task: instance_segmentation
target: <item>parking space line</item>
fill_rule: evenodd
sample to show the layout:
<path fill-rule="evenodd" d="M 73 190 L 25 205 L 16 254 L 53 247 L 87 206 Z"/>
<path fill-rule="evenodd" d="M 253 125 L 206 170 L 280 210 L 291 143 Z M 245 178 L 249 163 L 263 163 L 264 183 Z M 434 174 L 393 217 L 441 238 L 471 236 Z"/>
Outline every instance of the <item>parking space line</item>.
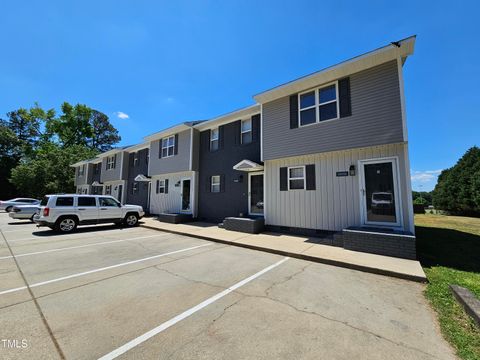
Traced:
<path fill-rule="evenodd" d="M 251 276 L 239 282 L 219 293 L 213 296 L 167 321 L 155 328 L 132 340 L 124 345 L 101 357 L 99 360 L 110 360 L 114 359 L 158 334 L 195 313 L 199 311 L 234 291 L 259 277 L 277 267 L 289 259 L 290 258 L 286 257 L 276 263 L 267 267 Z"/>
<path fill-rule="evenodd" d="M 30 288 L 38 287 L 66 280 L 83 276 L 104 271 L 112 269 L 146 261 L 159 258 L 166 256 L 171 255 L 204 247 L 213 245 L 213 243 L 209 243 L 173 251 L 148 257 L 130 261 L 105 267 L 87 271 L 66 276 L 58 278 L 37 283 L 31 284 L 27 286 L 19 287 L 3 291 L 0 292 L 0 295 L 16 292 Z"/>
<path fill-rule="evenodd" d="M 101 245 L 106 244 L 110 244 L 130 241 L 142 239 L 165 236 L 161 234 L 146 236 L 132 238 L 128 239 L 116 240 L 102 242 L 82 245 L 69 247 L 52 249 L 48 250 L 21 254 L 15 254 L 16 258 L 35 255 L 43 254 L 62 251 L 82 248 Z M 14 256 L 5 256 L 0 258 L 0 260 L 10 259 Z"/>

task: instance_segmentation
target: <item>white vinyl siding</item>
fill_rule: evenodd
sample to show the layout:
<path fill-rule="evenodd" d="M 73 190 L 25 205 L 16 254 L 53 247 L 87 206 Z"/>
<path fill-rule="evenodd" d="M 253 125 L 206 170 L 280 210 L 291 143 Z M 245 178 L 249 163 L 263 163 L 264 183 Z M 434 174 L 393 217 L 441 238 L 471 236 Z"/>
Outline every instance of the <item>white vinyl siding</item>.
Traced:
<path fill-rule="evenodd" d="M 270 225 L 338 231 L 350 226 L 359 226 L 361 221 L 360 212 L 360 196 L 358 160 L 398 156 L 399 166 L 399 189 L 401 198 L 404 229 L 410 230 L 407 201 L 407 181 L 409 174 L 405 173 L 405 150 L 406 144 L 399 143 L 387 145 L 292 157 L 265 161 L 265 210 L 266 224 Z M 280 191 L 279 184 L 280 167 L 293 167 L 315 163 L 316 191 Z M 356 176 L 349 176 L 337 177 L 335 172 L 348 171 L 351 164 L 355 165 Z"/>

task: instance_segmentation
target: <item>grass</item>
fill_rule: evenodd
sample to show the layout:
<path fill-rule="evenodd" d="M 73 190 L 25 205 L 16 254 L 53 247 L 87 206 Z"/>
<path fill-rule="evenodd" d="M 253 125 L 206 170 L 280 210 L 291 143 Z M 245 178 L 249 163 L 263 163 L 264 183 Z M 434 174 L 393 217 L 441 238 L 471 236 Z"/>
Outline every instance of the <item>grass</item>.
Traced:
<path fill-rule="evenodd" d="M 453 296 L 448 286 L 450 284 L 456 284 L 467 288 L 480 298 L 480 218 L 476 218 L 440 215 L 415 215 L 415 219 L 417 242 L 417 253 L 420 261 L 425 271 L 429 281 L 426 291 L 426 296 L 437 313 L 443 334 L 456 350 L 459 357 L 466 360 L 480 360 L 480 330 L 457 302 Z"/>

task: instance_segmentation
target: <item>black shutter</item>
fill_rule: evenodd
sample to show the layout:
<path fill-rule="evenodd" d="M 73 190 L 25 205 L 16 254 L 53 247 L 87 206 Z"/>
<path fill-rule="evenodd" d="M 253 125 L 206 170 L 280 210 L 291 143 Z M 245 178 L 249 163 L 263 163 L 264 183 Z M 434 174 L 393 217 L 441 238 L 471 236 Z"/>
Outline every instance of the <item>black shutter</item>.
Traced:
<path fill-rule="evenodd" d="M 175 138 L 174 142 L 175 140 L 174 147 L 174 155 L 177 155 L 178 153 L 178 134 L 175 134 Z"/>
<path fill-rule="evenodd" d="M 162 158 L 162 145 L 163 139 L 160 139 L 159 142 L 159 158 Z"/>
<path fill-rule="evenodd" d="M 224 126 L 220 126 L 219 129 L 219 149 L 223 149 L 224 147 Z"/>
<path fill-rule="evenodd" d="M 116 168 L 117 154 L 115 154 L 114 157 L 114 164 L 113 168 L 115 169 Z"/>
<path fill-rule="evenodd" d="M 169 183 L 168 179 L 165 179 L 165 194 L 168 194 Z"/>
<path fill-rule="evenodd" d="M 256 114 L 251 117 L 252 127 L 252 142 L 258 142 L 260 137 L 260 125 L 261 127 L 260 120 L 260 114 Z"/>
<path fill-rule="evenodd" d="M 205 189 L 207 193 L 210 193 L 211 191 L 211 177 L 207 177 L 206 182 L 206 189 Z"/>
<path fill-rule="evenodd" d="M 220 175 L 220 192 L 225 192 L 225 175 Z"/>
<path fill-rule="evenodd" d="M 298 94 L 296 94 L 290 96 L 290 129 L 297 128 L 298 128 Z"/>
<path fill-rule="evenodd" d="M 307 165 L 305 166 L 306 172 L 306 190 L 314 190 L 316 189 L 315 178 L 315 165 L 313 164 L 309 165 Z"/>
<path fill-rule="evenodd" d="M 287 176 L 288 167 L 281 167 L 280 170 L 280 191 L 286 191 L 288 190 L 288 186 L 287 181 L 288 181 Z"/>
<path fill-rule="evenodd" d="M 160 193 L 159 192 L 159 180 L 156 180 L 156 194 Z"/>
<path fill-rule="evenodd" d="M 208 130 L 201 133 L 201 138 L 203 143 L 204 151 L 208 152 L 209 150 L 210 152 L 210 138 L 211 132 L 212 131 Z"/>
<path fill-rule="evenodd" d="M 339 91 L 339 98 L 340 118 L 350 116 L 352 116 L 351 105 L 351 104 L 350 81 L 348 77 L 346 78 L 341 79 L 338 81 Z"/>
<path fill-rule="evenodd" d="M 240 145 L 241 143 L 241 120 L 240 120 L 233 123 L 234 135 L 234 144 L 236 145 Z"/>

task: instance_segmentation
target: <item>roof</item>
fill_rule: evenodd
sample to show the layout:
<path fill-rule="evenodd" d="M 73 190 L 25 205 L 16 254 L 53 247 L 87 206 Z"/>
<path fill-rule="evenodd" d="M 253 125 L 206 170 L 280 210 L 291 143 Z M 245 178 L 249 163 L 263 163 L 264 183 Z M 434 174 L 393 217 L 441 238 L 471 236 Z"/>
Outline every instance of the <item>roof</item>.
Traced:
<path fill-rule="evenodd" d="M 181 131 L 187 130 L 204 121 L 205 120 L 199 120 L 195 121 L 190 121 L 181 123 L 160 131 L 152 134 L 145 137 L 144 138 L 145 141 L 148 142 L 160 139 L 167 136 L 172 135 Z"/>
<path fill-rule="evenodd" d="M 399 59 L 404 63 L 407 57 L 413 54 L 416 37 L 415 35 L 392 43 L 388 45 L 366 53 L 329 67 L 286 83 L 255 95 L 254 98 L 258 103 L 264 103 L 302 91 L 349 75 L 381 64 L 392 60 Z"/>
<path fill-rule="evenodd" d="M 199 130 L 204 130 L 217 127 L 224 124 L 228 123 L 232 121 L 238 120 L 244 117 L 250 116 L 261 112 L 261 108 L 259 104 L 255 104 L 250 106 L 239 109 L 206 121 L 196 125 L 195 128 Z"/>

